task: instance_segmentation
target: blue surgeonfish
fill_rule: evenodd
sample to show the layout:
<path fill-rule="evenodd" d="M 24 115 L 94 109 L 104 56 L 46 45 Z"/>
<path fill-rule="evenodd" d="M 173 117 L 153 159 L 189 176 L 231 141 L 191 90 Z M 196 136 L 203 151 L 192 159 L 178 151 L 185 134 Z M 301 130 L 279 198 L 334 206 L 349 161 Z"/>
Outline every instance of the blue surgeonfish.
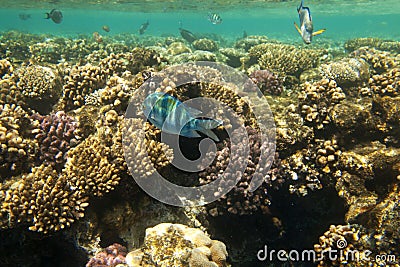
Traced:
<path fill-rule="evenodd" d="M 300 28 L 294 21 L 294 24 L 297 30 L 306 44 L 310 44 L 312 40 L 312 37 L 320 34 L 324 32 L 326 29 L 322 29 L 314 32 L 313 29 L 313 24 L 311 15 L 310 10 L 309 8 L 304 6 L 303 4 L 304 0 L 302 0 L 300 5 L 297 9 L 297 11 L 299 15 L 300 23 Z"/>
<path fill-rule="evenodd" d="M 143 110 L 146 117 L 152 124 L 164 132 L 172 134 L 178 134 L 187 137 L 202 137 L 196 132 L 198 131 L 206 135 L 216 141 L 219 141 L 218 137 L 210 130 L 222 125 L 221 121 L 213 119 L 201 118 L 194 117 L 198 115 L 202 112 L 187 106 L 176 98 L 168 94 L 159 92 L 155 92 L 147 96 L 143 104 Z"/>

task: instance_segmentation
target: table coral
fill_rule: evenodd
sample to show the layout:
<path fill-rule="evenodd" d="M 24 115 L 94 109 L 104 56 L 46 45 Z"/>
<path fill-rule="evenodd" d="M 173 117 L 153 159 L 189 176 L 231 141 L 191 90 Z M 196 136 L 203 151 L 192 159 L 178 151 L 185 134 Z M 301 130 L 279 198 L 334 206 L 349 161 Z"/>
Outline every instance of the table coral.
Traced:
<path fill-rule="evenodd" d="M 262 69 L 267 69 L 275 72 L 298 77 L 304 71 L 316 67 L 322 60 L 327 51 L 314 49 L 299 49 L 294 46 L 285 44 L 278 44 L 268 43 L 266 44 L 262 44 L 252 47 L 249 51 L 249 55 L 256 60 Z"/>

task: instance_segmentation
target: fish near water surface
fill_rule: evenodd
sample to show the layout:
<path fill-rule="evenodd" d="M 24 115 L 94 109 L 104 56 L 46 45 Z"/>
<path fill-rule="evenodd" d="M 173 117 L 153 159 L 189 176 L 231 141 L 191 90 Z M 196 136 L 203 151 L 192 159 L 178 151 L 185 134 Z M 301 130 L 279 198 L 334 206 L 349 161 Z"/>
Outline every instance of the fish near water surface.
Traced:
<path fill-rule="evenodd" d="M 326 29 L 322 29 L 315 32 L 313 30 L 313 24 L 310 10 L 309 8 L 304 6 L 304 0 L 302 0 L 300 5 L 297 9 L 298 15 L 299 13 L 300 24 L 300 28 L 295 22 L 294 24 L 297 30 L 306 44 L 310 44 L 312 40 L 312 37 L 320 34 L 324 32 Z"/>
<path fill-rule="evenodd" d="M 62 22 L 63 18 L 62 12 L 58 10 L 54 9 L 49 12 L 51 13 L 44 13 L 46 14 L 46 18 L 44 19 L 51 19 L 54 23 L 59 24 Z"/>
<path fill-rule="evenodd" d="M 157 92 L 148 95 L 144 101 L 143 106 L 144 113 L 147 118 L 152 124 L 166 133 L 177 134 L 182 136 L 194 138 L 195 137 L 201 137 L 197 132 L 197 131 L 201 132 L 216 141 L 219 141 L 218 137 L 210 130 L 222 125 L 222 122 L 212 119 L 207 119 L 195 118 L 195 116 L 200 114 L 201 112 L 187 106 L 176 98 L 166 93 Z"/>
<path fill-rule="evenodd" d="M 220 24 L 222 23 L 222 19 L 219 14 L 213 13 L 209 13 L 208 15 L 208 19 L 211 23 L 215 25 L 216 24 Z"/>

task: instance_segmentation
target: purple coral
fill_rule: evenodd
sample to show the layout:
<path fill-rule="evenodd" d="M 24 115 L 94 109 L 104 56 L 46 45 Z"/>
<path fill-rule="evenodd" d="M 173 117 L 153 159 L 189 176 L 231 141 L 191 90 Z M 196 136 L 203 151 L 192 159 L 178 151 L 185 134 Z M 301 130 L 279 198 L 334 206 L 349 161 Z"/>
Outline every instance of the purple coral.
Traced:
<path fill-rule="evenodd" d="M 228 173 L 226 169 L 231 159 L 236 164 L 247 164 L 244 173 L 238 182 L 229 193 L 219 199 L 219 200 L 208 205 L 209 213 L 214 216 L 220 215 L 228 213 L 243 215 L 244 214 L 251 214 L 260 211 L 267 211 L 270 203 L 266 187 L 270 187 L 277 183 L 280 184 L 283 182 L 279 174 L 281 168 L 279 168 L 280 162 L 277 153 L 271 156 L 275 156 L 275 163 L 269 171 L 264 167 L 268 164 L 265 156 L 260 157 L 261 149 L 265 149 L 265 153 L 272 153 L 272 145 L 268 141 L 262 142 L 258 131 L 248 126 L 246 128 L 248 136 L 250 152 L 248 159 L 231 158 L 231 151 L 243 150 L 240 143 L 237 147 L 233 146 L 229 140 L 225 140 L 217 145 L 218 151 L 216 152 L 215 161 L 203 171 L 199 173 L 199 180 L 201 185 L 207 184 L 218 179 L 220 173 L 225 179 L 220 180 L 233 180 L 237 174 L 236 172 Z M 250 192 L 250 183 L 254 175 L 265 181 L 255 192 Z M 221 183 L 219 186 L 230 186 Z"/>
<path fill-rule="evenodd" d="M 78 125 L 74 118 L 66 114 L 62 111 L 57 112 L 57 113 L 45 116 L 37 114 L 32 115 L 32 117 L 40 122 L 40 129 L 35 137 L 38 141 L 40 145 L 39 152 L 39 158 L 40 162 L 44 162 L 53 166 L 58 170 L 61 170 L 66 160 L 65 157 L 67 151 L 78 143 L 79 137 L 77 133 Z"/>
<path fill-rule="evenodd" d="M 282 79 L 280 79 L 278 75 L 268 70 L 264 69 L 265 70 L 256 70 L 249 75 L 249 77 L 260 89 L 263 94 L 280 95 L 283 91 L 283 86 Z"/>
<path fill-rule="evenodd" d="M 90 259 L 86 265 L 86 267 L 114 267 L 118 265 L 118 264 L 122 264 L 126 263 L 125 256 L 126 258 L 127 252 L 127 248 L 117 243 L 114 243 L 106 248 L 102 251 L 97 253 L 94 257 Z"/>

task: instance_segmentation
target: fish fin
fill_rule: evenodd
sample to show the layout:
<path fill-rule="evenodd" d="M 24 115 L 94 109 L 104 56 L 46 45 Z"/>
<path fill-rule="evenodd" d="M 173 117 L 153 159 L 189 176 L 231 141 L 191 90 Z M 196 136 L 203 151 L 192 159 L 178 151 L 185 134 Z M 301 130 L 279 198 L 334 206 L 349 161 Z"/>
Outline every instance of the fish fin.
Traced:
<path fill-rule="evenodd" d="M 215 141 L 217 142 L 221 141 L 219 139 L 212 130 L 208 129 L 200 128 L 202 129 L 198 129 L 198 131 L 199 131 L 206 135 Z"/>
<path fill-rule="evenodd" d="M 197 138 L 202 136 L 198 134 L 195 130 L 190 130 L 192 131 L 187 131 L 183 134 L 182 135 L 186 137 Z"/>
<path fill-rule="evenodd" d="M 316 31 L 312 33 L 312 36 L 315 36 L 321 34 L 326 31 L 326 29 L 323 29 Z"/>
<path fill-rule="evenodd" d="M 186 111 L 190 113 L 191 116 L 192 114 L 192 117 L 196 117 L 198 115 L 202 113 L 202 111 L 196 109 L 186 105 L 185 104 L 184 109 L 186 109 Z"/>
<path fill-rule="evenodd" d="M 299 34 L 302 35 L 301 30 L 297 24 L 296 23 L 295 21 L 294 24 L 294 25 Z"/>
<path fill-rule="evenodd" d="M 50 18 L 50 14 L 49 13 L 45 13 L 46 17 L 43 19 L 49 19 Z"/>

